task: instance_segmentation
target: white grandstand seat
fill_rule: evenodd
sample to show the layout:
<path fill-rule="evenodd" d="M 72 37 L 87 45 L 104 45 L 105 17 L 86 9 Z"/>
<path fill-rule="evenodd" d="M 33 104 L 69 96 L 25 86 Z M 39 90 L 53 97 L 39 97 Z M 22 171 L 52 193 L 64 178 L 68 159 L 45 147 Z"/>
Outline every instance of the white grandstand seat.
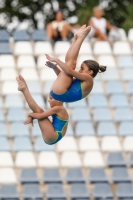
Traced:
<path fill-rule="evenodd" d="M 66 134 L 68 135 L 66 136 L 74 136 L 74 132 L 71 124 L 69 121 L 68 125 Z"/>
<path fill-rule="evenodd" d="M 40 79 L 43 81 L 47 81 L 54 80 L 58 77 L 57 76 L 54 71 L 55 70 L 51 70 L 50 68 L 45 68 L 41 70 L 40 73 Z"/>
<path fill-rule="evenodd" d="M 81 55 L 79 54 L 77 61 L 77 65 L 76 69 L 79 70 L 81 65 L 83 62 L 83 61 L 88 60 L 94 60 L 94 56 L 93 55 L 89 55 L 85 54 L 86 55 Z"/>
<path fill-rule="evenodd" d="M 57 155 L 55 152 L 48 151 L 46 152 L 41 152 L 39 153 L 38 162 L 38 166 L 41 167 L 59 167 L 59 163 Z"/>
<path fill-rule="evenodd" d="M 100 123 L 99 121 L 97 128 L 97 132 L 99 136 L 106 136 L 113 135 L 117 135 L 117 130 L 113 122 L 107 122 L 101 121 Z"/>
<path fill-rule="evenodd" d="M 133 72 L 133 69 L 131 68 L 125 68 L 127 69 L 123 69 L 122 72 L 122 77 L 123 81 L 132 81 L 133 79 L 133 74 L 132 76 Z"/>
<path fill-rule="evenodd" d="M 11 122 L 14 121 L 18 122 L 21 121 L 21 122 L 25 120 L 26 116 L 25 111 L 23 108 L 17 107 L 19 108 L 15 107 L 10 107 L 12 108 L 8 109 L 7 118 L 7 120 Z"/>
<path fill-rule="evenodd" d="M 121 82 L 119 81 L 108 81 L 106 85 L 106 93 L 107 95 L 118 94 L 123 94 L 124 92 L 123 86 Z"/>
<path fill-rule="evenodd" d="M 29 81 L 25 82 L 27 83 L 29 90 L 32 94 L 40 94 L 41 96 L 41 86 L 39 81 Z"/>
<path fill-rule="evenodd" d="M 14 140 L 12 147 L 12 149 L 14 152 L 23 151 L 33 151 L 32 143 L 31 142 L 30 138 L 26 136 L 27 137 L 23 136 L 17 136 L 19 137 L 15 137 Z"/>
<path fill-rule="evenodd" d="M 15 163 L 16 167 L 36 167 L 36 162 L 33 152 L 26 151 L 24 152 L 18 152 L 16 155 Z"/>
<path fill-rule="evenodd" d="M 82 136 L 81 138 L 80 136 L 79 143 L 79 151 L 83 152 L 84 151 L 98 151 L 99 149 L 99 145 L 96 137 L 94 136 Z"/>
<path fill-rule="evenodd" d="M 114 120 L 118 122 L 125 121 L 132 121 L 133 119 L 133 115 L 131 109 L 129 107 L 121 108 L 119 108 L 119 107 L 115 109 L 115 111 Z"/>
<path fill-rule="evenodd" d="M 34 69 L 29 68 L 29 70 L 27 67 L 26 69 L 22 69 L 21 71 L 21 75 L 26 79 L 24 80 L 34 80 L 34 81 L 38 80 L 38 75 L 36 70 Z"/>
<path fill-rule="evenodd" d="M 80 156 L 79 156 L 78 152 L 74 151 L 70 151 L 66 152 L 63 152 L 61 156 L 61 160 L 60 160 L 62 168 L 63 167 L 81 167 L 82 163 L 81 162 Z"/>
<path fill-rule="evenodd" d="M 70 42 L 66 41 L 58 41 L 55 43 L 54 50 L 54 54 L 58 55 L 62 54 L 66 54 L 70 46 Z"/>
<path fill-rule="evenodd" d="M 75 134 L 77 137 L 84 136 L 90 136 L 95 135 L 95 129 L 94 131 L 93 123 L 92 122 L 82 121 L 84 122 L 80 121 L 82 122 L 77 122 L 75 128 Z"/>
<path fill-rule="evenodd" d="M 3 95 L 16 94 L 20 94 L 17 88 L 18 88 L 17 82 L 15 81 L 7 81 L 3 83 L 2 86 L 2 90 L 1 91 Z"/>
<path fill-rule="evenodd" d="M 17 179 L 14 169 L 13 169 L 9 167 L 5 168 L 0 168 L 0 184 L 17 184 Z"/>
<path fill-rule="evenodd" d="M 109 67 L 116 67 L 116 63 L 114 57 L 111 55 L 100 55 L 97 60 L 97 62 L 101 65 L 103 65 Z"/>
<path fill-rule="evenodd" d="M 43 109 L 47 108 L 46 107 L 45 103 L 41 94 L 32 94 L 32 96 L 35 101 L 35 103 L 36 101 L 38 105 Z M 28 104 L 27 103 L 26 101 L 25 103 L 27 108 L 29 108 Z"/>
<path fill-rule="evenodd" d="M 118 80 L 120 79 L 118 71 L 116 68 L 111 68 L 107 69 L 108 70 L 104 73 L 102 73 L 102 79 L 105 81 Z"/>
<path fill-rule="evenodd" d="M 104 136 L 102 139 L 101 147 L 102 151 L 108 151 L 106 152 L 110 151 L 108 152 L 118 151 L 122 151 L 122 147 L 119 140 L 117 136 Z"/>
<path fill-rule="evenodd" d="M 68 107 L 70 108 L 74 108 L 79 107 L 77 108 L 82 107 L 87 107 L 87 102 L 85 98 L 83 99 L 82 99 L 78 101 L 70 103 L 68 103 Z"/>
<path fill-rule="evenodd" d="M 130 55 L 131 53 L 131 48 L 128 42 L 124 41 L 116 41 L 115 43 L 114 41 L 113 48 L 113 53 L 116 55 Z"/>
<path fill-rule="evenodd" d="M 127 40 L 127 38 L 125 30 L 123 28 L 119 28 L 118 31 L 120 35 L 121 39 L 120 37 L 120 40 L 125 41 Z"/>
<path fill-rule="evenodd" d="M 114 94 L 110 96 L 110 100 L 109 101 L 110 107 L 114 108 L 119 107 L 128 107 L 129 105 L 126 95 L 122 94 Z"/>
<path fill-rule="evenodd" d="M 0 108 L 3 108 L 3 101 L 1 97 L 0 98 Z"/>
<path fill-rule="evenodd" d="M 34 45 L 34 55 L 38 56 L 39 55 L 43 55 L 47 53 L 48 54 L 53 54 L 53 51 L 51 43 L 47 41 L 43 42 L 36 42 Z"/>
<path fill-rule="evenodd" d="M 83 159 L 83 166 L 86 167 L 104 167 L 105 165 L 102 155 L 102 153 L 98 151 L 89 151 L 85 152 Z"/>
<path fill-rule="evenodd" d="M 10 132 L 9 130 L 10 134 L 10 138 L 11 136 L 12 138 L 18 136 L 16 137 L 21 136 L 30 136 L 29 126 L 28 128 L 28 126 L 24 126 L 22 122 L 13 122 L 12 124 L 11 122 L 10 128 Z"/>
<path fill-rule="evenodd" d="M 77 151 L 78 150 L 75 138 L 72 136 L 67 136 L 67 134 L 64 138 L 63 137 L 61 141 L 57 143 L 57 150 L 58 152 L 67 151 Z"/>
<path fill-rule="evenodd" d="M 19 95 L 7 95 L 5 98 L 4 104 L 5 108 L 19 107 L 23 108 L 21 107 L 24 107 L 23 101 L 21 96 Z"/>
<path fill-rule="evenodd" d="M 119 126 L 119 130 L 120 136 L 133 136 L 133 130 L 132 132 L 133 128 L 133 124 L 132 121 L 124 121 L 122 122 L 121 122 Z"/>
<path fill-rule="evenodd" d="M 127 151 L 125 152 L 130 151 L 132 152 L 133 150 L 133 136 L 126 136 L 124 139 L 123 143 L 123 147 L 124 151 Z"/>
<path fill-rule="evenodd" d="M 0 55 L 0 68 L 2 68 L 9 67 L 10 69 L 10 67 L 13 68 L 16 66 L 14 56 L 12 55 Z"/>
<path fill-rule="evenodd" d="M 0 151 L 10 151 L 11 147 L 10 149 L 10 145 L 7 137 L 3 136 L 5 137 L 1 136 L 0 139 Z"/>
<path fill-rule="evenodd" d="M 99 55 L 106 54 L 104 55 L 108 54 L 112 54 L 112 50 L 109 42 L 105 41 L 97 41 L 94 43 L 93 52 L 94 54 Z"/>
<path fill-rule="evenodd" d="M 37 58 L 37 65 L 38 69 L 43 68 L 47 67 L 45 65 L 45 64 L 47 60 L 47 59 L 45 55 L 39 55 Z"/>
<path fill-rule="evenodd" d="M 48 95 L 50 91 L 52 85 L 54 81 L 47 81 L 46 83 L 45 81 L 44 90 L 43 91 L 44 95 Z"/>
<path fill-rule="evenodd" d="M 3 122 L 4 122 L 5 118 L 2 108 L 0 110 L 0 121 Z"/>
<path fill-rule="evenodd" d="M 132 55 L 121 55 L 117 57 L 117 63 L 118 67 L 123 68 L 133 67 L 133 59 Z"/>
<path fill-rule="evenodd" d="M 88 97 L 89 105 L 91 108 L 102 107 L 108 107 L 108 103 L 106 98 L 105 95 L 101 94 L 90 94 Z"/>
<path fill-rule="evenodd" d="M 85 41 L 84 41 L 81 46 L 79 53 L 80 54 L 88 54 L 86 55 L 91 54 L 92 54 L 92 50 L 91 45 L 89 42 Z"/>
<path fill-rule="evenodd" d="M 44 151 L 55 151 L 55 145 L 47 145 L 44 141 L 40 133 L 40 136 L 36 138 L 35 145 L 34 147 L 35 151 L 39 152 Z"/>
<path fill-rule="evenodd" d="M 73 112 L 71 116 L 71 120 L 75 122 L 82 121 L 91 121 L 91 117 L 89 112 L 88 109 L 84 108 L 75 108 L 74 107 Z"/>
<path fill-rule="evenodd" d="M 132 42 L 133 42 L 133 28 L 130 28 L 128 32 L 128 40 Z"/>
<path fill-rule="evenodd" d="M 104 121 L 112 121 L 112 117 L 109 109 L 108 108 L 104 108 L 100 107 L 102 108 L 98 107 L 100 108 L 95 108 L 93 115 L 93 120 L 97 122 Z"/>
<path fill-rule="evenodd" d="M 32 47 L 30 42 L 16 42 L 14 48 L 14 53 L 15 55 L 19 55 L 23 54 L 23 55 L 27 54 L 25 55 L 29 54 L 32 55 L 30 54 L 34 54 L 33 53 Z"/>
<path fill-rule="evenodd" d="M 20 68 L 35 68 L 36 64 L 35 63 L 34 57 L 31 55 L 20 55 L 17 60 L 17 67 Z"/>
<path fill-rule="evenodd" d="M 33 120 L 36 121 L 34 123 L 34 127 L 31 128 L 32 136 L 35 137 L 41 136 L 41 131 L 38 124 L 37 120 Z"/>
<path fill-rule="evenodd" d="M 12 158 L 11 153 L 7 152 L 0 152 L 0 167 L 13 167 L 14 165 L 13 159 Z"/>
<path fill-rule="evenodd" d="M 5 69 L 1 69 L 0 77 L 1 81 L 4 81 L 9 80 L 7 81 L 11 80 L 15 80 L 17 75 L 17 71 L 16 70 L 12 68 L 13 69 L 9 68 L 3 68 Z"/>
<path fill-rule="evenodd" d="M 93 88 L 91 92 L 93 94 L 103 94 L 104 93 L 103 86 L 101 82 L 102 81 L 94 81 L 94 83 Z"/>

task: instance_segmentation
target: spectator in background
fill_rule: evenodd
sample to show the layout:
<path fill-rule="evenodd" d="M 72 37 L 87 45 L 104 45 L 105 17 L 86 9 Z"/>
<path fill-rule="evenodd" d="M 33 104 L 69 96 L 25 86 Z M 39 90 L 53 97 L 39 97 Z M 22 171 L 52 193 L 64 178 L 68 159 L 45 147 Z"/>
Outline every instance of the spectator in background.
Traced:
<path fill-rule="evenodd" d="M 103 15 L 103 11 L 98 7 L 94 7 L 93 10 L 94 16 L 90 18 L 89 23 L 89 24 L 91 27 L 91 32 L 89 33 L 89 37 L 94 37 L 98 39 L 99 40 L 104 41 L 108 40 L 108 39 L 107 35 L 106 30 L 112 30 L 118 28 L 114 26 L 112 26 L 109 22 L 109 21 L 102 17 Z"/>
<path fill-rule="evenodd" d="M 60 11 L 56 12 L 55 16 L 55 20 L 47 24 L 46 28 L 47 36 L 50 41 L 55 41 L 53 42 L 60 41 L 66 41 L 69 33 L 73 31 L 74 31 L 75 27 L 76 28 L 80 26 L 73 26 L 73 27 L 68 23 L 64 20 L 63 19 L 63 15 L 62 11 L 58 10 Z"/>

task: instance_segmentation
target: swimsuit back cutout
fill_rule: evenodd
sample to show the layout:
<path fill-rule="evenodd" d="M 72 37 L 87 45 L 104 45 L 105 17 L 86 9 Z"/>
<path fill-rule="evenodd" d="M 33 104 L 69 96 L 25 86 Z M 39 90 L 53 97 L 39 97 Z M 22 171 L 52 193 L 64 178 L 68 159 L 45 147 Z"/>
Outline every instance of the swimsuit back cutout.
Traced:
<path fill-rule="evenodd" d="M 83 98 L 82 93 L 82 88 L 81 83 L 83 82 L 78 79 L 74 79 L 72 83 L 68 89 L 64 94 L 55 94 L 52 90 L 50 93 L 51 96 L 56 100 L 63 102 L 72 102 L 80 100 Z"/>
<path fill-rule="evenodd" d="M 65 120 L 61 119 L 56 115 L 52 115 L 52 124 L 57 134 L 57 138 L 51 143 L 47 143 L 47 144 L 52 145 L 56 143 L 60 140 L 61 140 L 63 136 L 62 133 L 64 128 L 68 122 L 68 120 Z"/>

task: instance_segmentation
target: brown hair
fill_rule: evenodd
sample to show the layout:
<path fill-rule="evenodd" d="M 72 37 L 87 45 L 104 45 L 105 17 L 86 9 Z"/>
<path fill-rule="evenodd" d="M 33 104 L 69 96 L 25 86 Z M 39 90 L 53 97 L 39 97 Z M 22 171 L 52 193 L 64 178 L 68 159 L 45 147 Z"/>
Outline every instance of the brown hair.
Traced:
<path fill-rule="evenodd" d="M 93 75 L 91 76 L 95 77 L 99 71 L 99 73 L 105 72 L 107 67 L 102 65 L 98 65 L 100 64 L 93 60 L 86 60 L 82 63 L 85 63 L 89 69 L 90 70 L 94 71 L 93 72 Z"/>

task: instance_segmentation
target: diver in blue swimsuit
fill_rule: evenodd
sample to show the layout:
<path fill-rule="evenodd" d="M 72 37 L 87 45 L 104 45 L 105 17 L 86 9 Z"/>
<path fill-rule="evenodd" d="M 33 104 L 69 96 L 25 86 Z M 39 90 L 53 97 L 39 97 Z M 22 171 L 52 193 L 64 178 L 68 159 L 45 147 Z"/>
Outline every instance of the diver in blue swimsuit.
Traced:
<path fill-rule="evenodd" d="M 47 144 L 52 145 L 56 143 L 60 140 L 61 140 L 64 135 L 65 135 L 67 130 L 68 120 L 69 117 L 67 112 L 63 105 L 63 103 L 54 99 L 53 99 L 51 95 L 49 95 L 49 101 L 48 99 L 51 108 L 50 109 L 45 111 L 37 105 L 37 104 L 32 97 L 30 93 L 27 85 L 23 77 L 21 76 L 16 77 L 18 84 L 18 90 L 22 92 L 29 106 L 29 107 L 33 112 L 28 115 L 28 119 L 23 123 L 26 124 L 32 123 L 33 126 L 33 119 L 38 119 L 38 123 L 41 130 L 43 139 Z M 51 122 L 48 117 L 51 116 L 52 116 L 52 122 Z"/>
<path fill-rule="evenodd" d="M 54 99 L 63 102 L 74 102 L 80 100 L 85 97 L 89 94 L 93 87 L 93 79 L 97 74 L 98 72 L 102 72 L 106 71 L 106 67 L 104 66 L 99 65 L 96 61 L 92 60 L 86 60 L 82 63 L 79 71 L 75 71 L 77 59 L 79 52 L 81 46 L 85 38 L 88 34 L 90 31 L 90 26 L 86 27 L 86 25 L 83 25 L 77 32 L 74 36 L 74 40 L 67 52 L 66 56 L 65 57 L 65 63 L 58 59 L 59 58 L 54 58 L 46 54 L 46 57 L 48 60 L 45 65 L 53 69 L 57 75 L 57 79 L 56 80 L 53 84 L 51 89 L 50 94 Z M 62 70 L 61 70 L 57 67 L 59 66 Z"/>

